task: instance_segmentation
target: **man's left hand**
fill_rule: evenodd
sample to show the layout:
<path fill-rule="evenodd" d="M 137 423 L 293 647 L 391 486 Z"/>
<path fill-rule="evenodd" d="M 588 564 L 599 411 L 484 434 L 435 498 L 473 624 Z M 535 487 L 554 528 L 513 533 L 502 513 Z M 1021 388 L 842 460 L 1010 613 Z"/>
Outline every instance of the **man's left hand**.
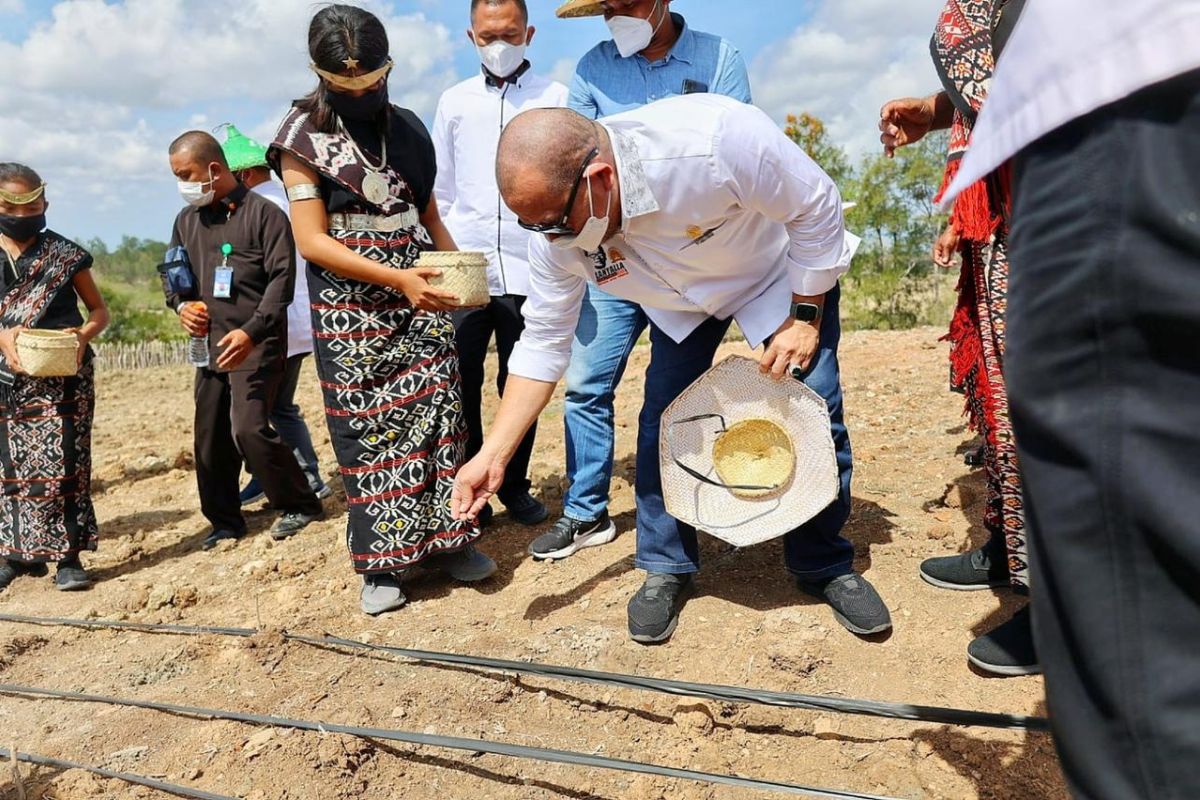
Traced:
<path fill-rule="evenodd" d="M 240 329 L 235 329 L 222 338 L 218 343 L 217 348 L 222 351 L 217 360 L 217 368 L 224 371 L 233 370 L 240 366 L 253 350 L 255 345 L 250 336 Z"/>
<path fill-rule="evenodd" d="M 791 368 L 797 365 L 802 371 L 808 369 L 819 347 L 819 322 L 815 324 L 789 319 L 777 330 L 767 347 L 760 361 L 760 370 L 764 373 L 770 373 L 774 379 L 779 380 L 790 374 Z"/>

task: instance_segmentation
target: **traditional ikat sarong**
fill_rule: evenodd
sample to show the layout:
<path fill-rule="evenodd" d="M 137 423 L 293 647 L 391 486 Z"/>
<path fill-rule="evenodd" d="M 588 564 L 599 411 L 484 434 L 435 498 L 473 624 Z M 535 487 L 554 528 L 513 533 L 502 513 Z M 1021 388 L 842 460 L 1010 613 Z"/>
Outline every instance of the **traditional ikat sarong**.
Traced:
<path fill-rule="evenodd" d="M 41 378 L 13 374 L 0 356 L 0 465 L 3 471 L 3 493 L 0 497 L 0 557 L 16 561 L 35 562 L 60 561 L 81 551 L 97 549 L 97 522 L 90 494 L 91 474 L 91 435 L 94 406 L 93 367 L 87 362 L 75 377 Z M 92 263 L 88 253 L 61 236 L 48 231 L 37 245 L 30 265 L 0 300 L 0 327 L 35 327 L 58 292 L 73 292 L 72 280 L 76 273 Z"/>
<path fill-rule="evenodd" d="M 453 521 L 450 509 L 452 480 L 463 459 L 466 436 L 453 327 L 449 314 L 418 311 L 402 294 L 388 288 L 347 279 L 310 262 L 307 269 L 312 312 L 316 361 L 325 403 L 327 420 L 349 503 L 347 539 L 355 570 L 362 573 L 398 572 L 433 554 L 461 549 L 480 535 L 476 524 Z M 379 214 L 361 198 L 362 171 L 342 136 L 316 133 L 303 113 L 294 109 L 284 121 L 273 147 L 290 152 L 333 181 L 358 195 L 362 205 L 338 210 L 345 213 Z M 425 228 L 418 223 L 393 232 L 330 230 L 330 235 L 358 254 L 395 269 L 411 268 L 421 251 L 433 247 Z M 412 198 L 404 179 L 390 168 L 384 171 L 392 190 L 385 207 L 389 216 L 410 210 Z"/>

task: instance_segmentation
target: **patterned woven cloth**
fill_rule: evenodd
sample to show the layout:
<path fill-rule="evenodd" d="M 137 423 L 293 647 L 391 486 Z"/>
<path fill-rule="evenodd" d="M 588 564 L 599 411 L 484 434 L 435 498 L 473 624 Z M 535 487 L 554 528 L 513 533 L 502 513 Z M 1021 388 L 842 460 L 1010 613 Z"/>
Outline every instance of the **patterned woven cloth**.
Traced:
<path fill-rule="evenodd" d="M 987 529 L 1004 537 L 1012 583 L 1018 587 L 1028 587 L 1028 559 L 1020 478 L 1003 371 L 1008 278 L 1007 229 L 1002 216 L 1008 201 L 1007 180 L 1003 174 L 976 183 L 958 197 L 950 219 L 962 238 L 962 267 L 956 308 L 949 332 L 952 385 L 963 388 L 971 426 L 983 435 L 988 494 L 984 521 Z M 930 43 L 936 69 L 955 109 L 943 189 L 951 183 L 969 146 L 972 128 L 986 98 L 995 65 L 994 33 L 1007 4 L 1006 0 L 947 0 Z"/>
<path fill-rule="evenodd" d="M 452 520 L 450 502 L 453 479 L 463 459 L 466 436 L 453 325 L 449 314 L 416 310 L 403 294 L 386 287 L 349 279 L 309 262 L 307 272 L 313 323 L 315 352 L 328 424 L 349 504 L 347 541 L 354 569 L 361 573 L 400 572 L 434 554 L 461 549 L 481 535 L 476 525 Z M 324 177 L 355 193 L 359 205 L 337 210 L 353 214 L 399 214 L 413 207 L 412 193 L 403 177 L 389 165 L 382 171 L 391 189 L 386 203 L 373 207 L 360 195 L 364 169 L 343 135 L 318 133 L 305 113 L 294 108 L 284 121 L 272 146 L 296 156 Z M 329 234 L 353 252 L 394 269 L 411 269 L 421 252 L 432 248 L 432 240 L 420 223 L 395 231 L 331 230 Z"/>
<path fill-rule="evenodd" d="M 91 496 L 91 435 L 94 406 L 93 366 L 86 362 L 74 377 L 38 378 L 12 373 L 0 356 L 0 467 L 3 471 L 3 493 L 0 497 L 0 557 L 28 563 L 58 561 L 96 548 L 98 527 Z M 74 292 L 72 280 L 79 271 L 90 266 L 92 257 L 84 250 L 56 233 L 47 232 L 25 259 L 30 264 L 0 299 L 0 327 L 36 327 L 59 292 Z"/>

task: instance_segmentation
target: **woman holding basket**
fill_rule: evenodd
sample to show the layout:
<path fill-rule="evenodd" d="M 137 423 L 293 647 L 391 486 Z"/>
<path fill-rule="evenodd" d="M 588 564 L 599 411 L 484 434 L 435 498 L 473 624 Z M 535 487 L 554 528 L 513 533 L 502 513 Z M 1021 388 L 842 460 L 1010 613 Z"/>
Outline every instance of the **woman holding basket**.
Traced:
<path fill-rule="evenodd" d="M 46 228 L 45 184 L 34 170 L 17 163 L 0 163 L 0 384 L 0 467 L 3 471 L 0 499 L 0 591 L 21 576 L 45 576 L 48 562 L 58 563 L 55 586 L 64 591 L 87 589 L 92 583 L 79 558 L 80 551 L 97 548 L 97 521 L 90 495 L 91 469 L 91 433 L 94 404 L 92 353 L 88 344 L 108 325 L 108 312 L 90 272 L 92 256 L 71 241 Z M 75 334 L 75 369 L 50 369 L 51 378 L 31 364 L 22 364 L 18 344 L 24 332 L 31 329 L 66 331 Z M 81 300 L 89 313 L 86 322 L 78 309 Z"/>
<path fill-rule="evenodd" d="M 296 243 L 307 264 L 317 362 L 331 436 L 349 503 L 347 541 L 355 570 L 363 576 L 361 608 L 374 616 L 403 606 L 402 575 L 418 564 L 439 568 L 460 581 L 481 581 L 495 572 L 495 563 L 473 547 L 480 530 L 474 521 L 455 521 L 450 510 L 451 482 L 462 461 L 466 436 L 453 327 L 449 313 L 456 297 L 429 285 L 437 271 L 412 267 L 423 250 L 457 250 L 431 198 L 437 167 L 430 135 L 415 114 L 388 103 L 387 77 L 392 67 L 385 28 L 375 15 L 353 6 L 330 5 L 311 20 L 308 44 L 318 87 L 294 104 L 280 126 L 268 156 L 287 186 Z"/>

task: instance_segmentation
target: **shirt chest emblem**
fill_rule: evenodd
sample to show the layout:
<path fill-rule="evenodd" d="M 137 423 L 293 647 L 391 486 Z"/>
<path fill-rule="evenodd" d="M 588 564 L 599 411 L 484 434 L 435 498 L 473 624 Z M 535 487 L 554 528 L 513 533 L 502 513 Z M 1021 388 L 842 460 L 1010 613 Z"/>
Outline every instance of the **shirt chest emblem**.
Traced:
<path fill-rule="evenodd" d="M 702 229 L 701 227 L 694 225 L 689 226 L 687 230 L 687 237 L 692 240 L 679 249 L 682 251 L 694 246 L 698 246 L 703 244 L 710 240 L 729 221 L 727 220 L 718 225 L 708 229 Z"/>
<path fill-rule="evenodd" d="M 592 254 L 594 273 L 598 285 L 604 285 L 623 277 L 627 277 L 629 273 L 624 264 L 626 256 L 618 249 L 612 246 L 606 255 L 603 248 Z"/>

